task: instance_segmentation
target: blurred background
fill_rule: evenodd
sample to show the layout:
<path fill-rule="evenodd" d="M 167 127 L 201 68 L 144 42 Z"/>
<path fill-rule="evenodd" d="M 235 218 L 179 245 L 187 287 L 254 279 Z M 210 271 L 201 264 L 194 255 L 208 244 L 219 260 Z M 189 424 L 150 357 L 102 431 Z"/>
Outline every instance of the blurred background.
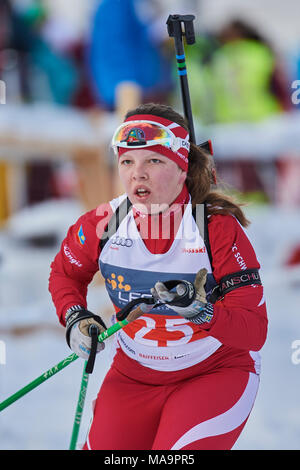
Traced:
<path fill-rule="evenodd" d="M 173 105 L 179 112 L 183 112 L 175 62 L 174 42 L 167 35 L 166 20 L 170 14 L 195 14 L 196 44 L 185 47 L 188 76 L 197 142 L 212 139 L 217 170 L 228 191 L 247 203 L 246 211 L 252 222 L 249 235 L 261 263 L 269 316 L 269 335 L 262 352 L 261 385 L 253 412 L 234 449 L 300 449 L 300 403 L 298 391 L 300 383 L 300 112 L 300 2 L 293 0 L 168 0 L 0 0 L 0 383 L 0 402 L 70 354 L 48 292 L 48 280 L 50 265 L 68 228 L 82 213 L 122 193 L 109 143 L 114 127 L 122 120 L 126 110 L 141 102 L 154 101 Z M 70 441 L 83 365 L 79 360 L 0 413 L 0 449 L 67 449 Z M 79 441 L 84 442 L 91 415 L 91 405 L 110 362 L 109 344 L 97 362 L 94 374 L 90 377 Z M 110 309 L 101 278 L 96 276 L 88 292 L 89 308 L 108 317 Z"/>

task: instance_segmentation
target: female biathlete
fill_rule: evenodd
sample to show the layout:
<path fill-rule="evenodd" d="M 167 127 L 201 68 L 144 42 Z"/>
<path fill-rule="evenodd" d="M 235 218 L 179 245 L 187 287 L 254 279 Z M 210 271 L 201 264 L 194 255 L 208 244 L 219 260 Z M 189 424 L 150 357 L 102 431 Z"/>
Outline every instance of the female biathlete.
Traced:
<path fill-rule="evenodd" d="M 83 215 L 69 230 L 51 266 L 49 288 L 61 323 L 65 326 L 68 344 L 76 354 L 87 360 L 91 348 L 90 325 L 95 324 L 101 332 L 106 326 L 100 316 L 89 311 L 87 305 L 87 288 L 97 270 L 103 274 L 108 292 L 117 313 L 134 298 L 146 299 L 141 305 L 143 315 L 117 332 L 112 363 L 99 391 L 84 449 L 127 450 L 174 450 L 231 449 L 244 427 L 253 406 L 259 385 L 260 363 L 259 351 L 265 343 L 267 331 L 267 313 L 259 271 L 260 265 L 245 231 L 248 221 L 240 207 L 216 188 L 216 174 L 211 155 L 189 141 L 188 127 L 184 118 L 167 105 L 143 104 L 127 113 L 124 123 L 116 130 L 112 142 L 118 161 L 119 175 L 125 189 L 125 194 Z M 190 281 L 195 285 L 196 294 L 185 307 L 176 302 L 176 292 L 167 285 L 170 280 Z M 109 222 L 125 200 L 128 209 L 104 244 L 101 239 Z M 155 300 L 156 306 L 146 302 L 150 297 Z M 97 352 L 101 351 L 105 344 L 98 343 Z M 207 217 L 199 219 L 199 215 L 207 212 Z"/>

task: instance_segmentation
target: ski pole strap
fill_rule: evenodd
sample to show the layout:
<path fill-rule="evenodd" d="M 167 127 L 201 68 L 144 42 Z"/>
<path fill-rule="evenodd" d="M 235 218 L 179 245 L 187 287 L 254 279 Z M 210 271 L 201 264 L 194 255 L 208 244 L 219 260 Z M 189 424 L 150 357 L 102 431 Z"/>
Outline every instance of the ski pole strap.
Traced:
<path fill-rule="evenodd" d="M 92 324 L 89 328 L 89 334 L 91 338 L 91 349 L 88 360 L 86 365 L 85 372 L 90 375 L 93 371 L 96 356 L 97 350 L 98 339 L 99 329 L 95 324 Z"/>
<path fill-rule="evenodd" d="M 246 286 L 255 285 L 260 285 L 262 284 L 258 269 L 248 269 L 229 274 L 221 278 L 219 283 L 213 290 L 209 298 L 210 303 L 214 303 L 221 298 L 222 298 L 228 293 L 238 288 Z"/>

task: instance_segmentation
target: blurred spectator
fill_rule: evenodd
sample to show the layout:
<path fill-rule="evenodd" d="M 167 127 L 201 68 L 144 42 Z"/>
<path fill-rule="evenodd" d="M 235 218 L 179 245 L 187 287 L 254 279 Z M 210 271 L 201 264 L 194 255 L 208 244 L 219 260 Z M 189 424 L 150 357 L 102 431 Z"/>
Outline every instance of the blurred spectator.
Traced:
<path fill-rule="evenodd" d="M 189 64 L 189 81 L 195 119 L 204 125 L 217 124 L 259 122 L 277 114 L 291 109 L 290 87 L 281 62 L 266 39 L 254 28 L 239 20 L 234 19 L 222 29 L 216 37 L 203 36 L 197 39 L 196 48 L 187 48 L 187 60 Z M 248 192 L 258 191 L 264 196 L 273 198 L 274 194 L 267 194 L 268 190 L 263 180 L 266 174 L 266 167 L 260 168 L 263 163 L 256 165 L 249 154 L 249 159 L 237 160 L 225 163 L 218 162 L 220 175 L 226 174 L 226 179 L 229 184 L 235 184 L 241 191 Z M 274 170 L 270 168 L 272 175 Z"/>
<path fill-rule="evenodd" d="M 141 101 L 167 102 L 172 83 L 171 59 L 167 57 L 160 41 L 160 37 L 154 37 L 152 27 L 155 22 L 155 15 L 157 15 L 159 3 L 152 0 L 101 0 L 96 9 L 92 26 L 89 59 L 91 74 L 96 96 L 100 106 L 109 111 L 114 111 L 117 105 L 116 100 L 116 91 L 119 84 L 129 82 L 134 84 L 141 89 Z"/>
<path fill-rule="evenodd" d="M 198 58 L 193 52 L 191 69 L 193 70 L 190 80 L 190 86 L 193 99 L 193 109 L 196 117 L 205 124 L 218 123 L 239 122 L 243 121 L 248 122 L 259 121 L 279 112 L 291 109 L 290 91 L 287 79 L 280 63 L 270 45 L 254 28 L 239 20 L 231 20 L 209 44 L 210 48 L 208 54 L 203 47 L 200 51 L 198 41 Z"/>
<path fill-rule="evenodd" d="M 54 102 L 60 104 L 69 104 L 76 90 L 78 82 L 77 70 L 73 60 L 66 54 L 54 49 L 43 37 L 43 28 L 47 21 L 47 13 L 42 1 L 36 0 L 30 2 L 23 6 L 14 7 L 10 0 L 0 0 L 0 20 L 1 26 L 0 41 L 2 74 L 5 74 L 5 69 L 10 67 L 9 59 L 14 53 L 17 57 L 15 67 L 19 76 L 20 95 L 21 101 L 30 102 L 41 100 Z M 10 80 L 8 80 L 8 94 L 10 90 Z M 15 89 L 10 95 L 12 101 Z"/>
<path fill-rule="evenodd" d="M 10 99 L 19 100 L 26 92 L 26 87 L 24 78 L 25 74 L 25 59 L 27 48 L 24 40 L 22 27 L 18 28 L 17 18 L 9 0 L 0 0 L 0 79 L 4 80 L 6 84 L 6 94 Z"/>
<path fill-rule="evenodd" d="M 79 75 L 76 63 L 69 50 L 54 46 L 49 40 L 50 34 L 46 9 L 42 0 L 33 0 L 28 2 L 15 4 L 7 0 L 0 0 L 0 76 L 7 84 L 7 103 L 31 103 L 39 101 L 54 103 L 58 105 L 71 105 L 75 99 L 79 84 Z M 26 165 L 27 198 L 26 203 L 33 203 L 42 201 L 52 197 L 59 196 L 55 179 L 56 167 L 50 162 L 45 161 L 41 162 L 35 161 Z M 56 24 L 56 35 L 63 28 L 63 24 Z M 66 38 L 62 31 L 59 36 Z"/>
<path fill-rule="evenodd" d="M 59 16 L 57 16 L 47 19 L 42 28 L 42 34 L 45 41 L 51 46 L 52 50 L 56 51 L 58 54 L 68 58 L 76 69 L 76 86 L 71 98 L 70 104 L 76 107 L 76 108 L 87 109 L 93 108 L 96 104 L 95 96 L 92 91 L 86 54 L 87 44 L 87 38 L 85 33 L 78 31 L 75 25 L 73 25 L 63 17 Z"/>
<path fill-rule="evenodd" d="M 43 29 L 47 23 L 47 11 L 40 0 L 36 0 L 28 6 L 18 10 L 15 15 L 18 25 L 17 31 L 22 29 L 22 42 L 26 44 L 30 80 L 29 81 L 29 101 L 42 100 L 49 101 L 63 105 L 67 105 L 71 103 L 73 96 L 77 89 L 78 83 L 78 76 L 77 69 L 73 60 L 68 54 L 54 48 L 43 33 Z"/>
<path fill-rule="evenodd" d="M 154 0 L 100 0 L 96 6 L 92 20 L 90 39 L 88 50 L 88 61 L 90 72 L 90 79 L 99 111 L 112 112 L 121 122 L 128 109 L 133 109 L 141 103 L 152 102 L 167 103 L 173 86 L 173 63 L 174 53 L 169 50 L 166 23 L 162 19 L 164 13 L 161 8 L 161 2 Z M 119 179 L 115 164 L 115 159 L 111 157 L 108 161 L 111 173 L 112 189 L 113 198 L 124 191 Z"/>

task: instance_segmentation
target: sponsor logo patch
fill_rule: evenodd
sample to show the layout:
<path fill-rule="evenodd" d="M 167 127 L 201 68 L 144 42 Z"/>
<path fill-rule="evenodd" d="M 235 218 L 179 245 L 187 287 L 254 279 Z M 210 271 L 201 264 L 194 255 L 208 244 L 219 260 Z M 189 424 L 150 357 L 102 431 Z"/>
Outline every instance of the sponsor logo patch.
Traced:
<path fill-rule="evenodd" d="M 124 277 L 121 275 L 116 276 L 115 272 L 111 274 L 111 279 L 106 279 L 109 284 L 110 284 L 113 290 L 117 289 L 115 288 L 126 291 L 126 292 L 131 290 L 131 286 L 128 284 L 124 284 Z"/>
<path fill-rule="evenodd" d="M 194 253 L 192 254 L 206 253 L 206 248 L 204 245 L 203 247 L 193 248 L 183 248 L 182 251 L 184 253 Z"/>
<path fill-rule="evenodd" d="M 116 236 L 112 239 L 111 244 L 114 245 L 130 248 L 130 246 L 131 248 L 133 244 L 133 240 L 129 238 L 119 237 L 121 236 Z"/>

